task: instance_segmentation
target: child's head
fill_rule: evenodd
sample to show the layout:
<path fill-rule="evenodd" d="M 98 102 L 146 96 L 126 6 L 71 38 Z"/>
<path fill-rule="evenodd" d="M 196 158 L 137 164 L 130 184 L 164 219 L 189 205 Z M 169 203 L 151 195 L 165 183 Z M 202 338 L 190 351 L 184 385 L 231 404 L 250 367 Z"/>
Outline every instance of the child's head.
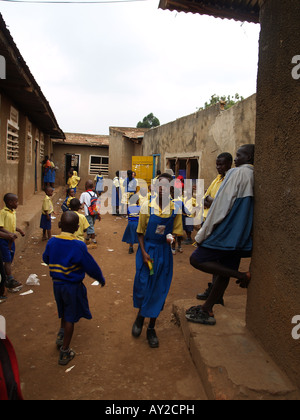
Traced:
<path fill-rule="evenodd" d="M 77 211 L 81 208 L 81 204 L 79 199 L 77 198 L 73 198 L 70 202 L 69 207 L 70 205 L 70 210 L 73 211 Z"/>
<path fill-rule="evenodd" d="M 45 192 L 47 196 L 51 197 L 53 195 L 54 189 L 51 187 L 49 186 L 45 188 Z"/>
<path fill-rule="evenodd" d="M 75 197 L 75 192 L 73 188 L 68 188 L 66 192 L 68 198 L 69 197 Z"/>
<path fill-rule="evenodd" d="M 90 190 L 93 189 L 94 184 L 92 180 L 88 180 L 87 182 L 86 180 L 85 186 L 86 190 Z"/>
<path fill-rule="evenodd" d="M 12 193 L 7 193 L 4 197 L 3 199 L 6 206 L 8 208 L 12 210 L 17 209 L 18 205 L 18 196 Z"/>
<path fill-rule="evenodd" d="M 64 212 L 59 223 L 59 228 L 64 232 L 70 233 L 73 234 L 78 230 L 79 226 L 79 217 L 75 212 L 71 211 Z"/>
<path fill-rule="evenodd" d="M 173 178 L 170 174 L 166 173 L 164 173 L 160 175 L 158 179 L 159 183 L 158 184 L 158 195 L 161 200 L 161 198 L 168 199 L 171 193 L 171 196 L 174 188 L 171 184 L 173 180 Z"/>

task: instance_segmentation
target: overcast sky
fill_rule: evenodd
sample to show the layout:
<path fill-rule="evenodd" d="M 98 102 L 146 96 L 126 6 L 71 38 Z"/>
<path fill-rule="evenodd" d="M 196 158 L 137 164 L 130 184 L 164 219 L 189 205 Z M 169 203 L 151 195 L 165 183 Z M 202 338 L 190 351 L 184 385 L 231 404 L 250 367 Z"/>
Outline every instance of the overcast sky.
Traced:
<path fill-rule="evenodd" d="M 36 80 L 50 104 L 63 131 L 96 134 L 108 134 L 109 126 L 134 127 L 145 116 L 152 112 L 164 124 L 186 115 L 192 114 L 215 94 L 225 95 L 238 93 L 246 98 L 256 92 L 258 52 L 259 25 L 216 19 L 212 17 L 158 10 L 159 0 L 150 0 L 141 2 L 105 4 L 28 4 L 0 2 L 0 11 L 16 43 Z"/>

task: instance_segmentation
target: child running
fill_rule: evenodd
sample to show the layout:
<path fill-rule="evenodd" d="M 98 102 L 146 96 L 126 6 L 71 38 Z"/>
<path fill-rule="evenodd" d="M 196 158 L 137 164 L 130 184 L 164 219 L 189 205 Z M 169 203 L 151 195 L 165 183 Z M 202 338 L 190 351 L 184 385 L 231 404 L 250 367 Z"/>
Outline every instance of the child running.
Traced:
<path fill-rule="evenodd" d="M 52 235 L 51 230 L 52 226 L 51 219 L 51 215 L 53 212 L 53 204 L 51 198 L 53 194 L 53 190 L 54 191 L 52 187 L 46 187 L 45 192 L 45 196 L 42 205 L 42 213 L 40 223 L 40 228 L 43 229 L 43 235 L 42 240 L 44 241 L 51 238 Z M 48 234 L 48 239 L 47 237 Z"/>
<path fill-rule="evenodd" d="M 170 184 L 174 178 L 168 174 L 163 174 L 159 176 L 157 185 L 158 193 L 148 206 L 147 203 L 142 207 L 137 230 L 139 242 L 139 246 L 136 257 L 136 272 L 133 295 L 134 307 L 139 309 L 138 315 L 132 327 L 132 335 L 137 338 L 141 335 L 145 317 L 151 318 L 147 331 L 147 337 L 150 348 L 155 348 L 159 347 L 159 341 L 156 334 L 155 327 L 156 320 L 162 310 L 171 285 L 173 273 L 173 258 L 170 245 L 174 235 L 182 236 L 183 232 L 182 221 L 182 215 L 175 212 L 175 207 L 170 195 Z"/>
<path fill-rule="evenodd" d="M 23 285 L 14 279 L 12 272 L 12 263 L 14 258 L 15 252 L 15 240 L 17 237 L 16 232 L 20 233 L 22 237 L 26 235 L 21 229 L 17 227 L 16 222 L 16 210 L 18 207 L 18 198 L 16 194 L 9 193 L 4 196 L 4 202 L 6 206 L 1 210 L 0 215 L 0 231 L 6 234 L 13 234 L 8 239 L 0 238 L 0 249 L 2 256 L 6 274 L 6 286 L 9 292 L 13 292 L 14 293 L 18 292 L 22 289 Z"/>
<path fill-rule="evenodd" d="M 51 277 L 53 281 L 54 293 L 57 305 L 59 318 L 61 319 L 61 326 L 56 343 L 60 349 L 59 364 L 65 366 L 75 357 L 75 352 L 69 348 L 73 336 L 74 326 L 81 318 L 92 319 L 89 307 L 86 288 L 83 283 L 86 274 L 99 282 L 103 287 L 106 283 L 100 268 L 94 259 L 88 252 L 86 245 L 81 241 L 77 240 L 74 234 L 78 229 L 79 225 L 79 218 L 77 214 L 71 211 L 63 213 L 59 226 L 62 231 L 61 235 L 51 239 L 47 245 L 43 257 L 44 262 L 49 265 Z"/>

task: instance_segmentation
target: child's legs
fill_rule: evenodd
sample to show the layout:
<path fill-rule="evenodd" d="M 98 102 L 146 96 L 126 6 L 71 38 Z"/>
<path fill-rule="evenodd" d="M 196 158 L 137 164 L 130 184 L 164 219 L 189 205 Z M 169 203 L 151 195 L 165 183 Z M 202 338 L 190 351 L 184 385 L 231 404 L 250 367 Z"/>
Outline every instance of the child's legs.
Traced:
<path fill-rule="evenodd" d="M 70 346 L 71 341 L 73 336 L 74 330 L 74 323 L 68 322 L 63 319 L 65 318 L 62 318 L 61 324 L 61 328 L 65 329 L 64 330 L 64 339 L 63 343 L 62 350 L 68 350 Z"/>
<path fill-rule="evenodd" d="M 206 301 L 202 306 L 203 311 L 210 312 L 212 311 L 214 306 L 223 296 L 229 284 L 230 278 L 223 277 L 215 275 L 213 284 L 212 289 L 207 300 Z"/>
<path fill-rule="evenodd" d="M 11 277 L 12 275 L 12 263 L 10 262 L 5 262 L 4 264 L 6 275 L 7 277 Z"/>
<path fill-rule="evenodd" d="M 90 226 L 88 227 L 87 232 L 86 232 L 89 238 L 94 239 L 95 239 L 95 227 L 94 229 L 95 218 L 93 216 L 88 215 L 86 218 Z"/>
<path fill-rule="evenodd" d="M 47 230 L 48 239 L 50 239 L 52 237 L 52 233 L 51 229 L 49 230 Z"/>

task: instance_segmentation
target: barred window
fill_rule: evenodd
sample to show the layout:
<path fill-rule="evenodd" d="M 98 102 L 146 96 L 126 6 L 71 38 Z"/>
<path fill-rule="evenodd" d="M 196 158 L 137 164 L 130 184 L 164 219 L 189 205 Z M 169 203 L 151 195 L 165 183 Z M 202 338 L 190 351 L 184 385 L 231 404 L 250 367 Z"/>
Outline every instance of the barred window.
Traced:
<path fill-rule="evenodd" d="M 109 168 L 109 157 L 107 156 L 102 156 L 92 155 L 90 156 L 89 173 L 91 175 L 95 175 L 99 173 L 99 171 L 101 171 L 103 176 L 108 176 Z"/>
<path fill-rule="evenodd" d="M 29 121 L 28 123 L 27 140 L 26 157 L 27 155 L 27 163 L 30 164 L 32 163 L 32 125 Z"/>
<path fill-rule="evenodd" d="M 15 161 L 17 162 L 19 158 L 19 124 L 18 126 L 19 120 L 19 112 L 13 107 L 11 107 L 10 118 L 7 123 L 7 161 Z"/>

